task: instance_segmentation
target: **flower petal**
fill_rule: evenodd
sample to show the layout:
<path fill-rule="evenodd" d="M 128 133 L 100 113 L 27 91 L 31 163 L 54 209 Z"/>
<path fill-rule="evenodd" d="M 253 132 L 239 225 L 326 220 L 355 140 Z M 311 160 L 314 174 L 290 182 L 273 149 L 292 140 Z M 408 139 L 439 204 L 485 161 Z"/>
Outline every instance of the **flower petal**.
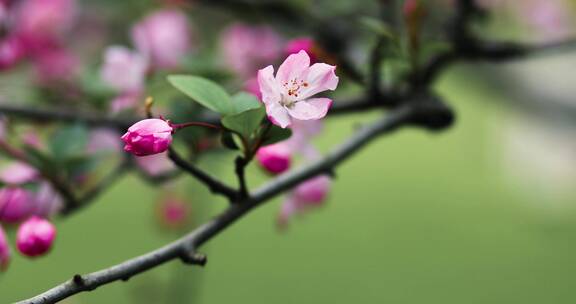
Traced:
<path fill-rule="evenodd" d="M 279 90 L 278 84 L 274 76 L 274 67 L 270 65 L 265 68 L 258 71 L 258 83 L 262 96 L 262 100 L 265 104 L 274 103 L 279 103 L 281 99 L 280 88 Z"/>
<path fill-rule="evenodd" d="M 308 85 L 307 87 L 302 89 L 299 99 L 306 99 L 320 92 L 328 90 L 335 90 L 339 82 L 339 78 L 335 75 L 335 71 L 336 67 L 323 63 L 316 63 L 309 68 L 307 76 L 305 80 L 307 81 Z"/>
<path fill-rule="evenodd" d="M 297 78 L 302 80 L 307 72 L 310 66 L 310 58 L 305 51 L 302 50 L 296 54 L 292 54 L 288 56 L 286 60 L 282 63 L 278 70 L 276 77 L 279 84 L 282 84 L 292 79 Z"/>
<path fill-rule="evenodd" d="M 277 103 L 269 103 L 271 104 L 266 104 L 266 110 L 268 118 L 272 123 L 283 128 L 284 128 L 288 127 L 291 123 L 291 119 L 286 108 Z"/>
<path fill-rule="evenodd" d="M 288 109 L 289 114 L 293 117 L 300 120 L 314 120 L 323 118 L 327 113 L 332 103 L 332 100 L 327 98 L 314 98 L 312 99 L 305 100 L 295 103 L 291 109 Z"/>

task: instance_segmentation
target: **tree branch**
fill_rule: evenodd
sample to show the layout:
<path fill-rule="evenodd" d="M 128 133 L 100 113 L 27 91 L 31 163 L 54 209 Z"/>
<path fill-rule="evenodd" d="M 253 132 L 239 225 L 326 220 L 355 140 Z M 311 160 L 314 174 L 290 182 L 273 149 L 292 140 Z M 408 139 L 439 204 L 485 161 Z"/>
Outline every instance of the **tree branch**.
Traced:
<path fill-rule="evenodd" d="M 424 111 L 428 113 L 430 108 L 423 107 L 420 111 L 422 105 L 430 105 L 426 103 L 412 102 L 393 111 L 387 116 L 361 129 L 345 142 L 334 150 L 325 158 L 310 165 L 282 175 L 259 189 L 247 200 L 230 206 L 225 212 L 178 240 L 156 250 L 105 269 L 85 275 L 75 275 L 73 279 L 67 281 L 35 297 L 18 302 L 24 304 L 54 303 L 81 292 L 93 290 L 100 286 L 119 280 L 126 280 L 133 276 L 143 272 L 173 259 L 187 257 L 203 244 L 211 239 L 247 213 L 261 204 L 306 180 L 330 170 L 350 157 L 380 135 L 392 132 L 402 126 L 417 123 L 420 116 Z M 177 154 L 171 154 L 178 160 Z"/>
<path fill-rule="evenodd" d="M 206 185 L 213 193 L 223 195 L 231 201 L 237 200 L 238 196 L 237 191 L 219 181 L 206 173 L 185 160 L 176 152 L 174 148 L 169 148 L 168 153 L 169 158 L 174 162 L 174 164 L 190 174 Z"/>

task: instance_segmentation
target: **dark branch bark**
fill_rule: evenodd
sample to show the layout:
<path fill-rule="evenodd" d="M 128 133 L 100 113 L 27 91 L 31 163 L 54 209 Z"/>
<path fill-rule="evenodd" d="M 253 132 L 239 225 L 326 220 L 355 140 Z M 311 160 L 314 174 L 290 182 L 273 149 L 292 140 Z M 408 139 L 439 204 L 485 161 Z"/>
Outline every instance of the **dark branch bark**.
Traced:
<path fill-rule="evenodd" d="M 190 255 L 191 247 L 194 251 L 203 244 L 221 232 L 254 208 L 289 189 L 307 179 L 329 171 L 334 167 L 350 157 L 380 135 L 391 132 L 404 125 L 413 123 L 419 112 L 417 108 L 418 103 L 410 103 L 410 104 L 392 111 L 389 115 L 362 129 L 322 160 L 300 169 L 282 175 L 259 189 L 246 201 L 231 205 L 224 213 L 198 228 L 182 238 L 161 248 L 103 270 L 84 275 L 76 275 L 71 279 L 35 297 L 18 302 L 24 304 L 54 303 L 81 292 L 93 290 L 100 286 L 119 280 L 124 280 L 171 260 Z"/>
<path fill-rule="evenodd" d="M 213 193 L 223 195 L 231 201 L 236 200 L 238 196 L 237 191 L 224 184 L 206 173 L 193 165 L 184 159 L 171 147 L 168 151 L 168 155 L 170 159 L 174 162 L 174 164 L 200 181 L 206 185 Z"/>

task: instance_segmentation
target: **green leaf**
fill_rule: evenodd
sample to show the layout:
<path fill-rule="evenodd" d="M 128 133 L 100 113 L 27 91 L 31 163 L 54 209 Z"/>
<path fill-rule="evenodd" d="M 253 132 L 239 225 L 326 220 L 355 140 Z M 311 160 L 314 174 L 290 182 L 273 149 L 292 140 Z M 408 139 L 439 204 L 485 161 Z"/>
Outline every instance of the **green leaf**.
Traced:
<path fill-rule="evenodd" d="M 68 158 L 79 156 L 84 154 L 88 139 L 88 132 L 85 126 L 77 124 L 77 125 L 63 127 L 55 132 L 50 141 L 50 149 L 55 159 L 60 160 L 64 160 Z"/>
<path fill-rule="evenodd" d="M 291 137 L 292 133 L 293 132 L 289 129 L 284 129 L 279 127 L 275 125 L 273 125 L 264 136 L 262 143 L 263 147 L 264 146 L 272 144 L 282 141 L 283 141 Z"/>
<path fill-rule="evenodd" d="M 249 140 L 252 134 L 261 124 L 262 120 L 265 116 L 265 112 L 264 107 L 260 106 L 260 107 L 242 112 L 240 113 L 223 117 L 221 121 L 222 121 L 223 126 L 232 131 L 233 131 L 243 137 L 244 139 Z"/>
<path fill-rule="evenodd" d="M 210 80 L 201 77 L 186 75 L 170 75 L 166 78 L 173 86 L 205 107 L 223 115 L 226 115 L 235 113 L 232 101 L 229 95 L 221 86 Z"/>
<path fill-rule="evenodd" d="M 234 113 L 241 113 L 248 110 L 260 108 L 262 104 L 257 98 L 257 97 L 252 94 L 245 92 L 239 92 L 232 97 L 232 101 L 234 109 Z"/>

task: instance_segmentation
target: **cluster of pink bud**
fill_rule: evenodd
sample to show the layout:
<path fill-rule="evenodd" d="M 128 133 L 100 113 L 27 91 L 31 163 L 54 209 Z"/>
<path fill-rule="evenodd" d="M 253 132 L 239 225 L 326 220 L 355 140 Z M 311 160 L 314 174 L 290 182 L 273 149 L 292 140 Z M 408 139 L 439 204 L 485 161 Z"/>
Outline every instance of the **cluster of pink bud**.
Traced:
<path fill-rule="evenodd" d="M 19 252 L 26 256 L 32 257 L 44 254 L 51 248 L 55 235 L 55 227 L 46 219 L 59 211 L 61 200 L 50 184 L 42 180 L 38 171 L 27 164 L 20 162 L 14 162 L 5 166 L 0 172 L 0 180 L 5 186 L 0 189 L 0 223 L 5 224 L 9 227 L 13 225 L 19 224 L 16 243 Z M 0 226 L 0 270 L 5 270 L 10 260 L 10 248 L 2 226 Z M 2 136 L 0 140 L 5 141 Z"/>

